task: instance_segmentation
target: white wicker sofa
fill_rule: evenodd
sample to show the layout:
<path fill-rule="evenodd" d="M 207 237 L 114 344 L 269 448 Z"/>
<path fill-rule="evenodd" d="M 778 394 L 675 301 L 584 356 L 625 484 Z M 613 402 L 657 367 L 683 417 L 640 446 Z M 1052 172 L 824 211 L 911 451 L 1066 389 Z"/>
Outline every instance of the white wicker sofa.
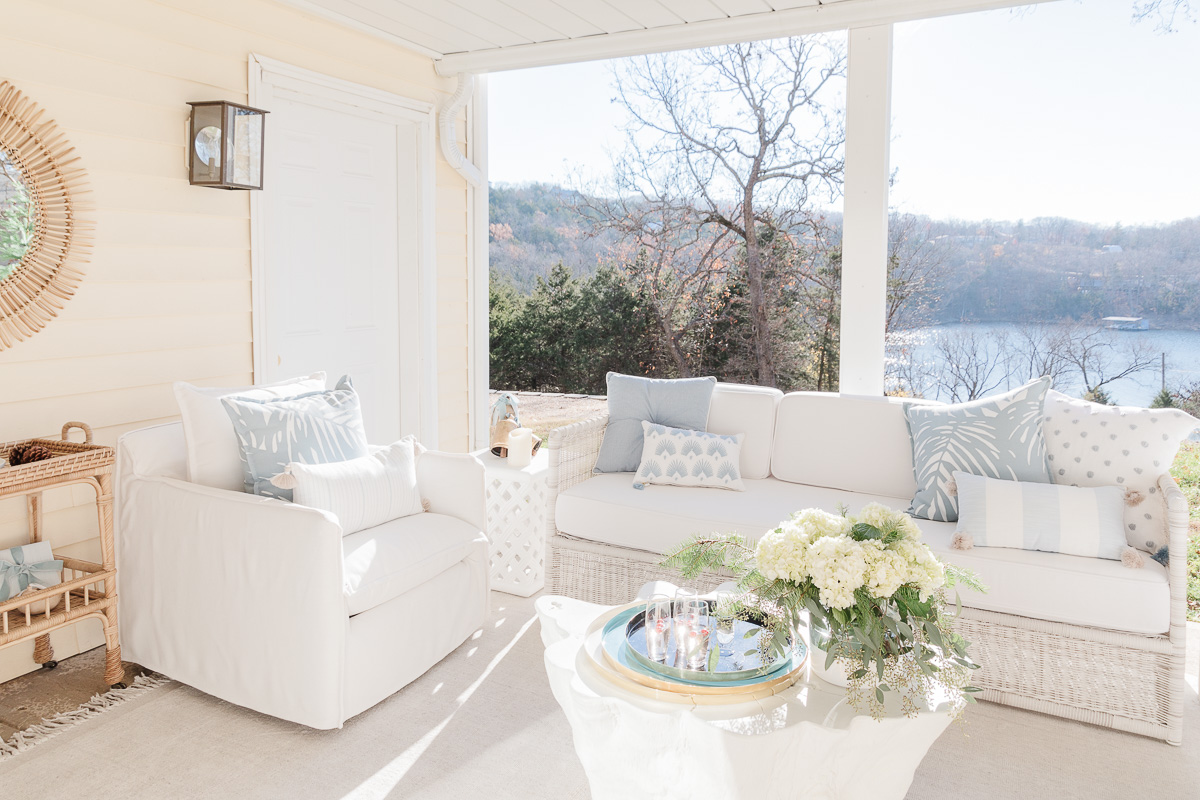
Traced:
<path fill-rule="evenodd" d="M 549 591 L 600 603 L 627 602 L 644 582 L 671 575 L 657 565 L 664 551 L 696 533 L 735 532 L 754 538 L 797 509 L 814 506 L 832 511 L 844 503 L 853 512 L 872 500 L 905 509 L 915 490 L 910 439 L 901 400 L 822 393 L 783 393 L 760 387 L 718 384 L 712 399 L 707 430 L 723 434 L 746 433 L 741 463 L 746 492 L 663 486 L 634 490 L 631 473 L 592 475 L 607 419 L 599 418 L 556 429 L 550 436 Z M 1181 743 L 1185 653 L 1187 501 L 1169 474 L 1165 473 L 1158 480 L 1168 517 L 1170 569 L 1148 558 L 1144 569 L 1132 570 L 1115 561 L 1002 548 L 950 549 L 955 524 L 918 520 L 926 541 L 940 557 L 975 570 L 989 589 L 988 594 L 964 593 L 960 627 L 982 667 L 975 679 L 984 699 Z"/>

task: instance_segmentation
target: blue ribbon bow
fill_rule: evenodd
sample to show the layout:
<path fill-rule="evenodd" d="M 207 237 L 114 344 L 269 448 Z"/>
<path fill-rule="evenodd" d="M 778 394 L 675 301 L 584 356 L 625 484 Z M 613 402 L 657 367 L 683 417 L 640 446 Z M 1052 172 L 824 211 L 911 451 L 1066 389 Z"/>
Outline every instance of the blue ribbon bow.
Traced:
<path fill-rule="evenodd" d="M 24 547 L 17 546 L 9 549 L 13 562 L 0 560 L 0 602 L 7 601 L 32 587 L 36 589 L 46 588 L 61 583 L 62 560 L 52 560 L 40 562 L 25 562 Z"/>

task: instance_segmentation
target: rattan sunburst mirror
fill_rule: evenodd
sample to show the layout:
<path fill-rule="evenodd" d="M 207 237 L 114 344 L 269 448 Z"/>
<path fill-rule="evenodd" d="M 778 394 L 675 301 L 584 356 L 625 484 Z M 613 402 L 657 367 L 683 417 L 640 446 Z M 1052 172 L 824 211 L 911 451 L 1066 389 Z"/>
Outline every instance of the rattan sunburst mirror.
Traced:
<path fill-rule="evenodd" d="M 0 350 L 4 350 L 40 331 L 61 310 L 83 277 L 82 265 L 90 248 L 89 224 L 81 217 L 82 206 L 79 196 L 86 191 L 86 174 L 65 136 L 53 120 L 45 119 L 45 112 L 5 80 L 0 83 Z"/>

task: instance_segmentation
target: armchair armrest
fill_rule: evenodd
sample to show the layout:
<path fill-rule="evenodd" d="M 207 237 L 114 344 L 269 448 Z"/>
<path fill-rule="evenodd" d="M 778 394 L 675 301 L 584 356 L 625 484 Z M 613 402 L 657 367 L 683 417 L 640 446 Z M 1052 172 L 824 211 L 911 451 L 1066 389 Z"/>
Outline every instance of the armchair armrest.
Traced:
<path fill-rule="evenodd" d="M 453 454 L 436 451 L 425 451 L 416 459 L 417 485 L 429 511 L 459 518 L 483 532 L 487 531 L 485 488 L 485 471 L 482 462 L 470 454 Z"/>
<path fill-rule="evenodd" d="M 549 435 L 547 446 L 549 462 L 547 512 L 549 532 L 552 537 L 556 531 L 555 512 L 558 493 L 591 478 L 608 422 L 608 415 L 595 418 L 575 423 L 552 430 Z"/>
<path fill-rule="evenodd" d="M 333 517 L 325 512 L 261 497 L 197 485 L 169 476 L 136 474 L 131 454 L 123 451 L 118 461 L 117 540 L 121 640 L 128 658 L 231 702 L 316 728 L 337 728 L 342 724 L 345 642 L 349 622 L 343 593 L 342 530 Z"/>

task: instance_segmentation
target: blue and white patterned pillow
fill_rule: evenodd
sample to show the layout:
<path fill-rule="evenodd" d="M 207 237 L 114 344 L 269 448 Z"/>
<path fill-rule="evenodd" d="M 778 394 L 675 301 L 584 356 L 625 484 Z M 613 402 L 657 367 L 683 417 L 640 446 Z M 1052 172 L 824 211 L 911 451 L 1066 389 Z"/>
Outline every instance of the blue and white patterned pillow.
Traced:
<path fill-rule="evenodd" d="M 1090 488 L 1000 480 L 957 472 L 953 475 L 957 485 L 959 512 L 957 532 L 971 537 L 972 546 L 1015 548 L 1107 559 L 1120 560 L 1127 545 L 1123 525 L 1125 506 L 1125 490 L 1116 486 Z"/>
<path fill-rule="evenodd" d="M 369 452 L 358 395 L 345 375 L 332 390 L 313 392 L 283 399 L 222 398 L 222 402 L 232 422 L 238 438 L 244 475 L 244 492 L 292 501 L 292 490 L 273 485 L 270 479 L 283 472 L 287 464 L 294 462 L 309 464 L 333 463 L 367 456 Z"/>
<path fill-rule="evenodd" d="M 1050 378 L 1043 377 L 1004 394 L 955 405 L 906 405 L 904 410 L 912 443 L 914 473 L 917 489 L 908 512 L 915 517 L 941 521 L 956 521 L 958 513 L 957 503 L 950 487 L 954 471 L 1008 480 L 1050 483 L 1046 446 L 1042 428 L 1044 400 L 1050 385 Z M 855 456 L 870 457 L 866 452 Z"/>
<path fill-rule="evenodd" d="M 675 428 L 643 421 L 643 445 L 641 461 L 635 474 L 634 488 L 642 488 L 646 484 L 718 488 L 745 491 L 740 472 L 740 450 L 745 434 L 721 435 L 699 431 Z"/>

